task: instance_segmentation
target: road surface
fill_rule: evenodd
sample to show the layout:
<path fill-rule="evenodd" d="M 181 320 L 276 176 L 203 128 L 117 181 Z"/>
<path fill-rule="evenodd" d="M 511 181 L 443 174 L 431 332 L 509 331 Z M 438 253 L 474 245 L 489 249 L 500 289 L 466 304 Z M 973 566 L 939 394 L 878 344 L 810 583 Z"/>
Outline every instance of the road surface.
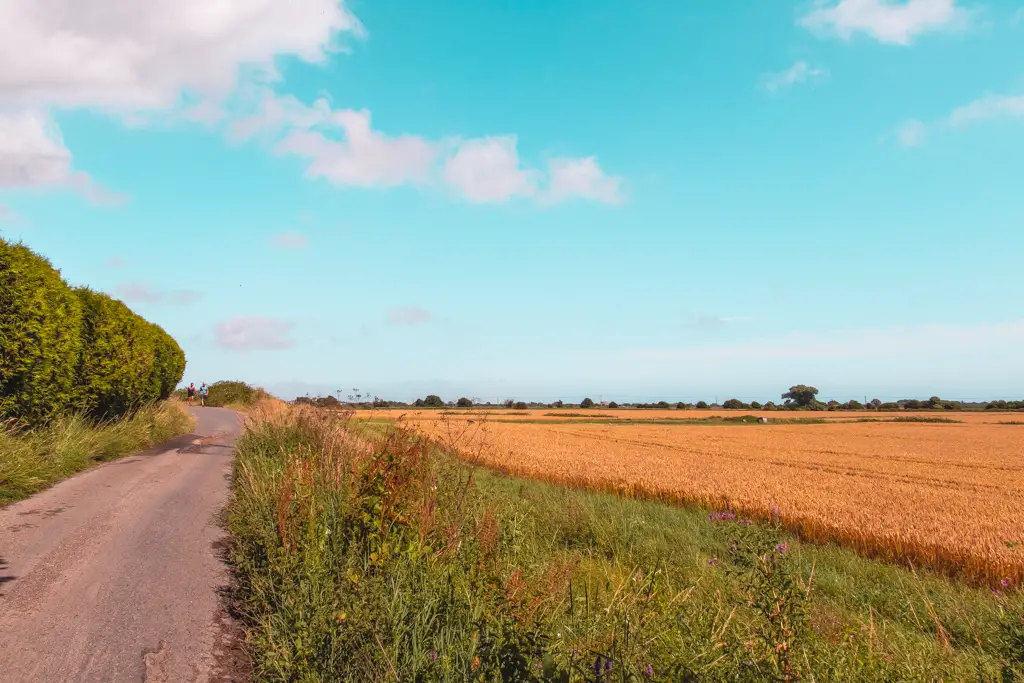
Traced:
<path fill-rule="evenodd" d="M 220 555 L 226 539 L 218 515 L 227 501 L 234 442 L 242 423 L 236 412 L 215 408 L 195 408 L 196 433 L 143 453 L 101 465 L 0 511 L 0 679 L 6 683 L 227 682 L 241 679 L 237 642 L 231 641 L 238 628 L 227 616 L 222 595 L 230 577 Z"/>

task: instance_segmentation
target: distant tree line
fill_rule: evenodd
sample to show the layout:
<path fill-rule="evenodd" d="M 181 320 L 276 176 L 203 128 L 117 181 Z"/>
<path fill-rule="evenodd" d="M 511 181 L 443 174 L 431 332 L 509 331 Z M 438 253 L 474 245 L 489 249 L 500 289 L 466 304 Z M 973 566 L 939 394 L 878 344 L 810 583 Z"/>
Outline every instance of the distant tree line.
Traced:
<path fill-rule="evenodd" d="M 463 396 L 454 401 L 444 401 L 440 396 L 432 394 L 415 400 L 412 404 L 375 398 L 346 404 L 353 407 L 402 408 L 406 407 L 425 408 L 470 408 L 475 406 L 486 408 L 503 407 L 512 410 L 577 408 L 587 409 L 598 408 L 616 409 L 621 408 L 659 410 L 740 410 L 773 411 L 785 410 L 836 411 L 963 410 L 981 409 L 992 410 L 1024 410 L 1024 401 L 995 401 L 979 404 L 971 404 L 933 396 L 926 400 L 906 399 L 898 401 L 884 402 L 876 398 L 864 403 L 854 399 L 843 402 L 832 400 L 823 403 L 816 398 L 819 392 L 816 387 L 801 384 L 792 386 L 780 396 L 780 402 L 768 401 L 763 404 L 757 401 L 744 402 L 733 397 L 720 403 L 700 401 L 694 403 L 661 401 L 648 403 L 618 403 L 614 401 L 599 403 L 586 396 L 578 403 L 525 401 L 508 399 L 501 403 L 480 402 Z M 343 405 L 338 399 L 330 396 L 316 399 L 301 397 L 295 402 L 337 407 Z"/>
<path fill-rule="evenodd" d="M 167 398 L 182 379 L 186 363 L 185 354 L 173 338 L 158 326 L 135 314 L 122 302 L 87 288 L 71 288 L 49 261 L 22 245 L 0 240 L 0 420 L 15 419 L 29 425 L 40 424 L 63 412 L 82 412 L 100 420 L 118 417 L 145 403 Z"/>

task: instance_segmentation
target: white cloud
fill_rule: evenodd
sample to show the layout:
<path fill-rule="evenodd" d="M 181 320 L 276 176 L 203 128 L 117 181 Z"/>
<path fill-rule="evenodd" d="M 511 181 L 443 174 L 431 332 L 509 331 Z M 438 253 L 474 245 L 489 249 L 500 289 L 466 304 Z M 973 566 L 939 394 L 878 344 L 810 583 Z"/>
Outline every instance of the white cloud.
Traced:
<path fill-rule="evenodd" d="M 883 43 L 909 45 L 919 35 L 932 31 L 961 29 L 969 25 L 970 15 L 965 9 L 957 6 L 957 0 L 825 0 L 817 3 L 817 7 L 801 19 L 801 24 L 810 30 L 823 33 L 833 33 L 844 39 L 849 39 L 858 32 L 862 32 Z"/>
<path fill-rule="evenodd" d="M 789 68 L 780 72 L 765 74 L 762 78 L 762 86 L 770 92 L 776 92 L 797 84 L 821 82 L 829 77 L 828 71 L 820 67 L 813 66 L 804 61 L 798 61 Z"/>
<path fill-rule="evenodd" d="M 973 123 L 998 119 L 1015 118 L 1024 118 L 1024 95 L 990 95 L 978 99 L 968 104 L 955 109 L 950 115 L 948 121 L 951 126 L 961 126 Z"/>
<path fill-rule="evenodd" d="M 927 133 L 927 126 L 921 121 L 917 119 L 911 119 L 902 124 L 897 131 L 897 135 L 899 140 L 899 144 L 904 147 L 914 147 L 923 143 Z"/>
<path fill-rule="evenodd" d="M 411 326 L 428 323 L 431 319 L 431 316 L 429 312 L 419 307 L 411 306 L 394 308 L 388 312 L 388 321 L 394 325 L 402 325 Z"/>
<path fill-rule="evenodd" d="M 192 290 L 178 290 L 163 292 L 142 281 L 120 283 L 114 290 L 114 295 L 127 303 L 160 303 L 165 302 L 174 305 L 185 305 L 195 302 L 200 296 L 199 292 Z"/>
<path fill-rule="evenodd" d="M 308 106 L 291 95 L 277 95 L 266 88 L 248 92 L 237 105 L 245 111 L 229 127 L 229 135 L 236 140 L 256 138 L 270 139 L 277 153 L 308 158 L 307 176 L 324 178 L 339 186 L 392 187 L 409 184 L 426 187 L 440 181 L 473 203 L 502 202 L 514 197 L 528 197 L 547 204 L 578 198 L 607 203 L 623 202 L 620 178 L 607 176 L 593 157 L 555 159 L 549 164 L 547 176 L 539 170 L 521 167 L 515 135 L 490 136 L 465 140 L 430 140 L 414 135 L 388 136 L 372 128 L 370 111 L 334 108 L 323 98 Z"/>
<path fill-rule="evenodd" d="M 1024 22 L 1024 7 L 1021 7 L 1016 11 L 1011 20 L 1011 25 L 1015 26 L 1019 25 Z"/>
<path fill-rule="evenodd" d="M 416 135 L 391 136 L 372 128 L 368 110 L 335 109 L 323 98 L 308 106 L 291 95 L 277 95 L 271 87 L 278 78 L 276 60 L 289 56 L 317 64 L 342 48 L 338 39 L 365 33 L 343 0 L 155 0 L 142 3 L 134 0 L 7 0 L 0 5 L 0 112 L 20 125 L 34 125 L 31 135 L 11 134 L 21 148 L 33 142 L 32 150 L 0 151 L 0 189 L 6 184 L 69 185 L 99 203 L 118 200 L 72 169 L 71 156 L 47 113 L 51 109 L 88 109 L 117 115 L 125 125 L 139 127 L 171 122 L 194 122 L 222 130 L 236 142 L 257 138 L 271 144 L 276 153 L 305 158 L 307 176 L 324 178 L 337 185 L 382 188 L 448 182 L 472 201 L 498 201 L 513 195 L 539 198 L 541 170 L 519 169 L 514 137 L 432 141 Z M 581 174 L 592 170 L 590 160 L 578 159 L 575 166 L 552 167 L 550 198 L 584 197 L 606 202 L 613 194 L 613 179 Z"/>
<path fill-rule="evenodd" d="M 0 190 L 14 188 L 38 188 L 49 187 L 70 189 L 80 193 L 90 202 L 96 204 L 110 204 L 123 202 L 122 197 L 109 192 L 98 185 L 87 174 L 73 170 L 71 153 L 65 145 L 59 129 L 44 112 L 37 110 L 16 110 L 12 111 L 0 111 Z"/>
<path fill-rule="evenodd" d="M 307 62 L 321 62 L 338 47 L 337 38 L 341 33 L 362 34 L 362 26 L 339 0 L 154 0 L 143 2 L 135 0 L 5 0 L 0 9 L 0 102 L 31 106 L 84 107 L 121 111 L 170 108 L 186 90 L 205 96 L 223 96 L 235 88 L 243 67 L 273 76 L 278 55 L 293 55 Z"/>
<path fill-rule="evenodd" d="M 617 204 L 626 200 L 621 192 L 622 178 L 605 175 L 594 156 L 580 159 L 564 158 L 553 159 L 549 165 L 549 184 L 541 198 L 544 203 L 556 203 L 572 199 L 586 199 L 609 204 Z"/>
<path fill-rule="evenodd" d="M 30 187 L 53 184 L 68 184 L 72 176 L 71 163 L 71 154 L 64 144 L 59 131 L 46 116 L 37 112 L 24 111 L 0 115 L 0 187 Z"/>
<path fill-rule="evenodd" d="M 336 184 L 366 187 L 392 187 L 409 183 L 418 184 L 426 182 L 438 152 L 436 146 L 416 136 L 402 136 L 391 138 L 371 129 L 369 111 L 342 110 L 332 113 L 329 122 L 344 131 L 344 140 L 332 139 L 317 131 L 294 130 L 275 146 L 277 153 L 296 155 L 310 160 L 306 174 L 312 177 L 323 177 Z"/>
<path fill-rule="evenodd" d="M 108 258 L 105 263 L 105 266 L 109 268 L 114 269 L 123 267 L 126 263 L 125 259 L 120 255 L 115 254 Z"/>
<path fill-rule="evenodd" d="M 308 237 L 294 232 L 284 232 L 273 236 L 272 241 L 278 247 L 284 249 L 302 249 L 308 246 Z"/>
<path fill-rule="evenodd" d="M 520 169 L 516 136 L 502 136 L 468 140 L 459 146 L 457 152 L 445 161 L 443 176 L 446 183 L 457 190 L 470 201 L 478 203 L 485 202 L 503 201 L 513 196 L 532 196 L 537 192 L 538 172 Z"/>
<path fill-rule="evenodd" d="M 287 336 L 292 326 L 290 322 L 276 318 L 260 316 L 239 316 L 218 322 L 214 329 L 216 343 L 223 348 L 241 351 L 264 350 L 280 350 L 292 347 L 296 343 Z"/>
<path fill-rule="evenodd" d="M 123 199 L 99 187 L 87 175 L 72 170 L 71 155 L 46 110 L 85 108 L 119 114 L 126 122 L 147 123 L 152 112 L 176 110 L 183 120 L 213 123 L 224 116 L 219 102 L 231 93 L 246 74 L 267 80 L 275 76 L 275 58 L 290 54 L 308 62 L 320 62 L 338 48 L 339 34 L 363 35 L 362 27 L 340 0 L 150 0 L 141 3 L 136 0 L 6 0 L 0 4 L 0 187 L 71 187 L 96 204 L 118 203 Z M 198 100 L 184 106 L 185 99 Z"/>

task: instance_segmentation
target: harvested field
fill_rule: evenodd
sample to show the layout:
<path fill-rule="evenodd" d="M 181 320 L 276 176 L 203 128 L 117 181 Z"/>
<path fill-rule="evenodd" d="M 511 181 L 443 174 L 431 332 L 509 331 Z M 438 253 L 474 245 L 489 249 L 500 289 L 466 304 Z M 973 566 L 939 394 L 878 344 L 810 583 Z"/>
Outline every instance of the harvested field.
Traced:
<path fill-rule="evenodd" d="M 1024 437 L 1017 426 L 985 423 L 976 418 L 964 424 L 866 423 L 731 426 L 615 424 L 512 423 L 438 417 L 411 419 L 408 423 L 435 439 L 457 445 L 464 456 L 492 468 L 571 486 L 734 510 L 753 517 L 769 517 L 776 509 L 784 524 L 804 538 L 816 542 L 836 541 L 865 555 L 932 568 L 978 582 L 994 584 L 1005 578 L 1017 585 L 1024 581 Z"/>

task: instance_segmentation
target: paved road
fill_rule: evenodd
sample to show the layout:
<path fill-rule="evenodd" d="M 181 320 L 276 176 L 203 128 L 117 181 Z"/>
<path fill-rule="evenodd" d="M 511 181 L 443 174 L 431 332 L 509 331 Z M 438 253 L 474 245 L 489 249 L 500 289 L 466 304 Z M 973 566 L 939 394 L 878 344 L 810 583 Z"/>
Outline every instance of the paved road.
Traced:
<path fill-rule="evenodd" d="M 230 650 L 226 633 L 234 630 L 224 611 L 220 593 L 228 582 L 227 570 L 219 558 L 224 534 L 217 518 L 227 499 L 234 440 L 240 429 L 240 418 L 228 409 L 193 409 L 197 419 L 196 434 L 132 457 L 105 464 L 61 483 L 29 499 L 0 510 L 0 679 L 6 683 L 137 682 L 160 683 L 234 681 L 237 676 L 223 667 Z"/>

